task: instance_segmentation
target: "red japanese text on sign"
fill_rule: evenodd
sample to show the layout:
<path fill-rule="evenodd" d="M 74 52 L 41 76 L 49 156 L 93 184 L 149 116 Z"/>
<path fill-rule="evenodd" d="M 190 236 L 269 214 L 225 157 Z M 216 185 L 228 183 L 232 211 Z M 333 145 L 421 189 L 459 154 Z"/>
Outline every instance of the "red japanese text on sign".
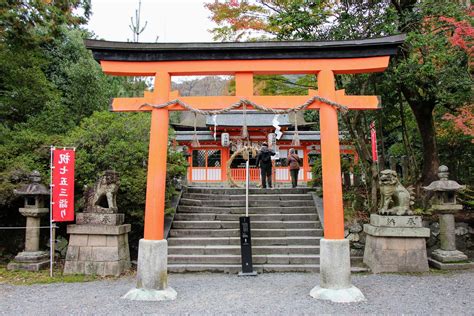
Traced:
<path fill-rule="evenodd" d="M 74 221 L 74 174 L 75 154 L 75 150 L 57 149 L 52 149 L 53 153 L 52 176 L 52 218 L 54 222 L 70 221 Z"/>

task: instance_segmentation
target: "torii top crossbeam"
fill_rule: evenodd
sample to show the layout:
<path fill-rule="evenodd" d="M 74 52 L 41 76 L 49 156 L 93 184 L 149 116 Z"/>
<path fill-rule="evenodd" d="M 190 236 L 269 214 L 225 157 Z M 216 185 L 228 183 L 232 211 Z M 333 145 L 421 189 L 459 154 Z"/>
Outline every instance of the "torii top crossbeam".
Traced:
<path fill-rule="evenodd" d="M 236 87 L 236 96 L 179 97 L 179 100 L 201 110 L 216 110 L 225 108 L 231 104 L 244 99 L 271 109 L 288 109 L 305 102 L 312 96 L 318 96 L 336 103 L 342 104 L 353 110 L 378 109 L 379 99 L 375 96 L 346 96 L 343 90 L 335 91 L 334 75 L 377 72 L 385 70 L 388 65 L 390 56 L 396 55 L 399 46 L 403 43 L 405 35 L 360 40 L 315 42 L 260 42 L 238 43 L 132 43 L 85 40 L 86 47 L 91 49 L 96 60 L 100 61 L 103 71 L 108 74 L 126 76 L 155 76 L 155 90 L 151 93 L 147 93 L 141 98 L 115 98 L 110 106 L 113 111 L 152 111 L 147 182 L 147 196 L 145 214 L 145 239 L 155 240 L 163 239 L 164 207 L 164 194 L 166 178 L 166 152 L 168 133 L 168 110 L 187 110 L 176 102 L 164 108 L 155 108 L 144 104 L 154 105 L 166 103 L 179 96 L 170 90 L 170 78 L 174 75 L 235 75 Z M 320 109 L 320 125 L 325 218 L 324 235 L 325 239 L 344 239 L 344 228 L 337 111 L 334 107 L 319 101 L 314 101 L 306 109 Z M 317 74 L 318 90 L 312 90 L 305 96 L 253 96 L 253 78 L 254 74 Z"/>

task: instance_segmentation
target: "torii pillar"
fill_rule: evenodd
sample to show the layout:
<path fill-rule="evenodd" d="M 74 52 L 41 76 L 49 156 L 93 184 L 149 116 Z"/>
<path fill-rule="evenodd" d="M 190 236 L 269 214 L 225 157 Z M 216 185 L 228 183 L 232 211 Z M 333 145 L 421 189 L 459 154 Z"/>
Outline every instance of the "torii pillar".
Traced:
<path fill-rule="evenodd" d="M 354 41 L 328 42 L 215 43 L 126 43 L 86 40 L 86 46 L 93 51 L 95 59 L 100 61 L 104 72 L 111 75 L 134 76 L 155 76 L 155 91 L 140 98 L 115 98 L 110 106 L 113 111 L 151 111 L 151 120 L 144 236 L 139 243 L 137 286 L 126 294 L 124 298 L 138 300 L 164 300 L 176 298 L 176 292 L 167 285 L 167 243 L 163 234 L 168 133 L 168 111 L 179 111 L 188 110 L 176 102 L 159 108 L 149 105 L 163 105 L 170 100 L 170 75 L 235 75 L 236 96 L 203 96 L 179 97 L 180 101 L 188 104 L 199 110 L 219 110 L 244 99 L 272 109 L 289 109 L 308 101 L 309 97 L 317 95 L 338 104 L 346 105 L 349 110 L 378 109 L 379 101 L 376 96 L 346 96 L 343 90 L 335 90 L 334 74 L 347 74 L 381 72 L 387 68 L 390 56 L 395 55 L 405 36 L 399 35 L 389 37 Z M 356 302 L 364 299 L 362 292 L 351 284 L 349 241 L 344 239 L 344 218 L 343 213 L 338 118 L 336 107 L 317 101 L 309 105 L 306 109 L 320 109 L 320 121 L 323 186 L 323 201 L 325 214 L 324 237 L 321 242 L 320 284 L 310 292 L 312 297 L 339 302 Z M 299 96 L 253 96 L 253 78 L 254 74 L 316 74 L 318 78 L 318 91 L 309 90 L 309 95 Z"/>
<path fill-rule="evenodd" d="M 364 296 L 360 290 L 351 284 L 350 248 L 349 241 L 344 235 L 344 217 L 342 191 L 340 156 L 338 121 L 338 114 L 336 108 L 323 103 L 320 108 L 320 124 L 321 146 L 323 202 L 324 212 L 324 237 L 320 242 L 320 285 L 315 287 L 311 290 L 310 295 L 315 298 L 337 302 L 355 302 L 365 300 Z M 327 69 L 318 72 L 318 95 L 331 100 L 336 100 L 335 80 L 333 71 Z"/>

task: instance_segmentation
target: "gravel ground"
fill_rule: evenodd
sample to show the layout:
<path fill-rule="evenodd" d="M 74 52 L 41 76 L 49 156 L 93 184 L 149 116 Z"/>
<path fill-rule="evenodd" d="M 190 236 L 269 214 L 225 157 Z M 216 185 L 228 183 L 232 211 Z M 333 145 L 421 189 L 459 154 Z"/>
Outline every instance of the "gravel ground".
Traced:
<path fill-rule="evenodd" d="M 319 281 L 319 274 L 290 273 L 284 274 L 263 274 L 256 277 L 241 278 L 234 275 L 214 274 L 170 274 L 170 284 L 178 293 L 178 300 L 162 302 L 139 302 L 120 299 L 122 295 L 135 285 L 133 277 L 83 283 L 58 284 L 23 286 L 15 286 L 0 284 L 0 314 L 11 315 L 85 315 L 186 314 L 266 314 L 270 315 L 285 314 L 417 314 L 425 314 L 474 315 L 474 271 L 466 272 L 432 273 L 421 275 L 397 275 L 393 274 L 373 275 L 353 275 L 353 284 L 361 289 L 367 298 L 366 302 L 346 304 L 339 304 L 315 300 L 309 296 L 309 292 Z"/>

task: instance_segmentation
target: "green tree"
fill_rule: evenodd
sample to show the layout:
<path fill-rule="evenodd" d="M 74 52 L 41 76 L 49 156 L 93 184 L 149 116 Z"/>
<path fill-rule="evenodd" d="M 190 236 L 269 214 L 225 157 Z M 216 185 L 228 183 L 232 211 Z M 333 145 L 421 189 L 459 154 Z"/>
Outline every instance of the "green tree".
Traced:
<path fill-rule="evenodd" d="M 452 111 L 472 99 L 472 80 L 469 67 L 469 55 L 472 51 L 472 46 L 458 43 L 472 43 L 472 18 L 463 6 L 455 2 L 442 0 L 360 1 L 244 1 L 238 6 L 230 6 L 224 3 L 214 2 L 206 5 L 211 11 L 211 19 L 217 23 L 217 27 L 213 30 L 216 38 L 224 40 L 245 38 L 253 35 L 258 38 L 262 35 L 280 40 L 303 40 L 348 39 L 372 37 L 404 32 L 408 35 L 401 54 L 398 58 L 393 59 L 389 71 L 381 77 L 377 75 L 365 76 L 366 80 L 349 79 L 350 83 L 359 81 L 356 93 L 361 94 L 373 91 L 384 96 L 384 105 L 391 108 L 398 104 L 408 104 L 416 121 L 422 145 L 422 163 L 421 182 L 426 184 L 435 179 L 439 162 L 433 113 L 436 107 L 443 107 Z M 361 123 L 366 115 L 355 113 L 348 123 Z M 379 83 L 375 78 L 389 81 L 388 90 L 380 90 Z M 347 79 L 339 78 L 339 82 L 347 83 Z M 369 126 L 363 126 L 362 130 L 367 130 Z"/>
<path fill-rule="evenodd" d="M 78 187 L 76 200 L 79 200 L 83 192 L 83 187 L 92 185 L 97 180 L 99 173 L 110 169 L 119 172 L 120 186 L 117 197 L 117 201 L 120 211 L 126 214 L 126 221 L 134 226 L 130 237 L 132 247 L 138 247 L 138 240 L 142 237 L 146 190 L 148 152 L 150 121 L 150 113 L 113 113 L 105 111 L 95 113 L 81 122 L 80 126 L 76 127 L 64 140 L 65 144 L 76 147 L 76 183 Z M 167 181 L 167 191 L 156 194 L 166 194 L 167 208 L 174 190 L 173 178 L 182 177 L 186 171 L 186 162 L 182 154 L 175 152 L 169 145 L 168 152 Z"/>

